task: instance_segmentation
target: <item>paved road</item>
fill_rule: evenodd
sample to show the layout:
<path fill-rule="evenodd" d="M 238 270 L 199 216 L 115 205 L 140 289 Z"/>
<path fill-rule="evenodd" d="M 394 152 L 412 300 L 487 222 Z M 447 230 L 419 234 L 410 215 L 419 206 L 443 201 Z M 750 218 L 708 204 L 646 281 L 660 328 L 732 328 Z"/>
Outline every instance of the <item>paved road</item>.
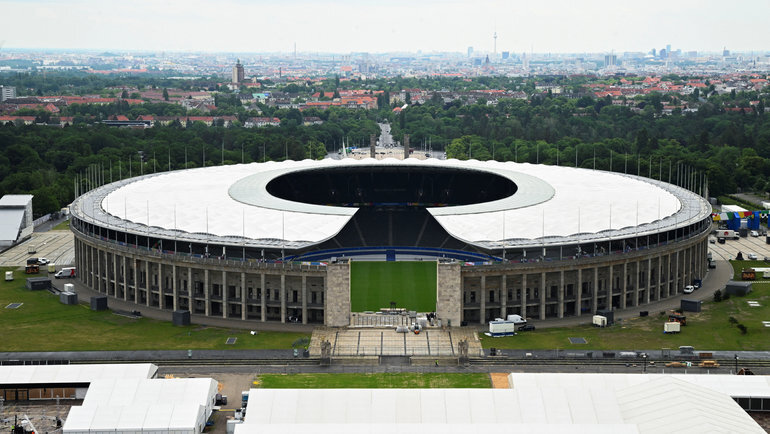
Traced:
<path fill-rule="evenodd" d="M 9 267 L 21 267 L 26 265 L 26 260 L 31 257 L 45 257 L 60 268 L 74 263 L 74 236 L 69 230 L 62 231 L 34 232 L 30 239 L 22 243 L 0 253 L 0 266 Z M 35 246 L 36 253 L 28 253 L 29 246 Z"/>

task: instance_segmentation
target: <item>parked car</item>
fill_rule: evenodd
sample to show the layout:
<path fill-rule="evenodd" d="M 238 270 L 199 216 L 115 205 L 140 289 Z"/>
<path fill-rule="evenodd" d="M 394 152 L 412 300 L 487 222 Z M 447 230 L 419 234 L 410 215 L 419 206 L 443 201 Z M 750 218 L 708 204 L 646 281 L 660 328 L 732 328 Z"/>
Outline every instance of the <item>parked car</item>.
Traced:
<path fill-rule="evenodd" d="M 39 258 L 38 259 L 38 264 L 41 265 L 46 265 L 50 262 L 47 258 L 41 257 Z"/>
<path fill-rule="evenodd" d="M 709 241 L 711 244 L 715 244 L 717 240 L 715 237 L 711 237 L 710 236 Z"/>
<path fill-rule="evenodd" d="M 723 244 L 725 244 L 725 238 L 721 237 L 717 239 L 718 243 Z"/>
<path fill-rule="evenodd" d="M 531 331 L 535 330 L 535 326 L 531 324 L 528 324 L 521 326 L 516 330 L 519 331 Z"/>
<path fill-rule="evenodd" d="M 750 236 L 753 237 L 758 237 L 759 235 L 758 231 L 754 230 L 750 231 Z"/>
<path fill-rule="evenodd" d="M 694 292 L 695 288 L 693 285 L 687 285 L 684 289 L 683 293 L 684 292 L 686 294 L 690 294 Z"/>
<path fill-rule="evenodd" d="M 749 261 L 750 260 L 758 260 L 758 257 L 756 253 L 748 253 L 747 257 Z"/>

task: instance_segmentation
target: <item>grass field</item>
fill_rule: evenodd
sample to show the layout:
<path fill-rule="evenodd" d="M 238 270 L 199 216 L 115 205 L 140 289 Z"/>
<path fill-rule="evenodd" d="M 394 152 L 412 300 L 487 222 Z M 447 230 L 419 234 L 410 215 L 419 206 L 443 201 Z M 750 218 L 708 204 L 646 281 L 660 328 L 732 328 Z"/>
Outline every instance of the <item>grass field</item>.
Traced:
<path fill-rule="evenodd" d="M 255 337 L 245 330 L 233 330 L 195 325 L 184 327 L 174 326 L 169 322 L 144 318 L 134 319 L 114 314 L 108 311 L 95 312 L 85 305 L 70 306 L 61 304 L 56 296 L 47 291 L 28 291 L 24 288 L 26 275 L 17 271 L 13 282 L 0 281 L 0 328 L 2 332 L 2 345 L 0 351 L 56 351 L 174 349 L 289 349 L 296 339 L 310 336 L 300 333 L 259 332 Z M 19 309 L 4 309 L 9 303 L 24 303 Z M 234 345 L 224 344 L 228 337 L 238 338 Z M 6 268 L 2 272 L 11 270 Z"/>
<path fill-rule="evenodd" d="M 66 220 L 62 222 L 53 227 L 51 230 L 69 230 L 69 220 Z"/>
<path fill-rule="evenodd" d="M 382 308 L 390 307 L 391 301 L 396 302 L 397 307 L 420 312 L 432 312 L 436 310 L 436 263 L 431 261 L 399 262 L 383 262 L 353 261 L 351 265 L 351 308 L 352 312 L 376 311 Z"/>
<path fill-rule="evenodd" d="M 481 373 L 459 374 L 431 373 L 377 373 L 370 374 L 261 374 L 258 378 L 260 388 L 301 388 L 305 389 L 316 388 L 487 388 L 491 387 L 490 375 Z"/>
<path fill-rule="evenodd" d="M 628 319 L 608 328 L 601 329 L 589 325 L 566 328 L 539 329 L 532 332 L 524 332 L 512 337 L 492 338 L 480 334 L 484 348 L 559 349 L 570 351 L 589 350 L 632 350 L 670 348 L 675 349 L 682 345 L 692 345 L 698 350 L 767 350 L 770 339 L 770 328 L 764 327 L 761 321 L 770 321 L 770 283 L 755 283 L 751 294 L 744 297 L 733 296 L 729 300 L 716 303 L 710 300 L 703 302 L 701 313 L 686 312 L 687 324 L 679 334 L 662 334 L 663 324 L 667 318 L 659 312 L 650 312 L 651 316 Z M 732 263 L 740 278 L 740 269 L 752 266 L 761 266 L 762 261 L 738 261 Z M 748 331 L 745 335 L 741 333 L 737 326 L 729 321 L 730 316 L 747 327 Z M 585 337 L 588 344 L 570 344 L 568 337 Z M 761 307 L 749 307 L 747 300 L 759 301 Z M 586 324 L 590 323 L 591 317 L 586 315 L 585 320 Z"/>

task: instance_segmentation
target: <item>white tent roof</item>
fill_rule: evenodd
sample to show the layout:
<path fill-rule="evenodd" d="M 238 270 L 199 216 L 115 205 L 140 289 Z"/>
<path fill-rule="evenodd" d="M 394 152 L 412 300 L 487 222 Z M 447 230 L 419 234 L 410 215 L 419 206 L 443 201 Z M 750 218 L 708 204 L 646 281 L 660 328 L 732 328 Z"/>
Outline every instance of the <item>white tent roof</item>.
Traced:
<path fill-rule="evenodd" d="M 721 432 L 764 433 L 763 429 L 727 394 L 696 383 L 700 381 L 718 386 L 740 376 L 709 375 L 570 374 L 510 374 L 511 389 L 252 389 L 249 394 L 249 410 L 243 424 L 236 426 L 236 434 L 295 432 L 306 431 L 311 425 L 313 433 L 386 433 L 410 431 L 466 432 L 599 433 L 605 432 L 650 434 L 662 432 L 692 433 Z M 763 383 L 767 394 L 770 390 L 767 377 L 741 377 L 730 386 L 737 391 L 742 383 L 757 392 Z"/>
<path fill-rule="evenodd" d="M 190 378 L 188 379 L 106 379 L 93 382 L 89 388 L 82 406 L 72 407 L 63 428 L 65 433 L 92 433 L 102 431 L 137 432 L 147 431 L 162 432 L 170 431 L 185 432 L 197 432 L 200 423 L 205 420 L 213 404 L 212 399 L 217 391 L 217 382 L 209 378 Z"/>
<path fill-rule="evenodd" d="M 24 209 L 0 209 L 0 240 L 8 240 L 15 241 L 19 234 L 24 214 Z"/>
<path fill-rule="evenodd" d="M 157 371 L 157 366 L 153 364 L 84 364 L 82 365 L 48 365 L 26 366 L 0 366 L 0 384 L 45 384 L 68 383 L 91 383 L 98 380 L 123 379 L 146 379 L 154 377 Z"/>
<path fill-rule="evenodd" d="M 124 220 L 140 225 L 219 237 L 244 237 L 248 240 L 281 240 L 291 248 L 320 242 L 335 236 L 350 219 L 354 209 L 296 203 L 272 197 L 263 188 L 272 177 L 300 170 L 344 166 L 415 166 L 456 168 L 491 172 L 516 181 L 521 190 L 509 198 L 483 204 L 429 209 L 441 225 L 456 238 L 472 243 L 489 246 L 504 240 L 533 240 L 545 237 L 561 237 L 579 234 L 602 234 L 606 231 L 643 226 L 638 234 L 671 226 L 680 226 L 708 216 L 710 209 L 707 203 L 696 195 L 678 187 L 629 175 L 565 167 L 473 160 L 468 161 L 431 159 L 383 160 L 326 159 L 321 161 L 291 161 L 210 167 L 170 172 L 115 183 L 81 196 L 72 208 L 79 215 L 87 215 L 119 228 L 127 227 Z M 656 223 L 677 214 L 662 225 Z M 100 205 L 109 215 L 99 214 Z M 142 232 L 133 226 L 131 231 Z"/>

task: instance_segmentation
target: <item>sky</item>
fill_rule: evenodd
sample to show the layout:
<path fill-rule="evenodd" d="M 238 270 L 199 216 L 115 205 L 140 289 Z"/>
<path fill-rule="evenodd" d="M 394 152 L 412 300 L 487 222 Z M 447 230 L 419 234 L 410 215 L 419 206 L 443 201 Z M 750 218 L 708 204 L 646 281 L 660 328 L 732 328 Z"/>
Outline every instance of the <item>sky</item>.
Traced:
<path fill-rule="evenodd" d="M 548 53 L 591 53 L 635 51 L 647 52 L 670 44 L 674 50 L 716 52 L 726 48 L 736 52 L 764 52 L 770 50 L 770 33 L 765 25 L 770 13 L 770 0 L 741 0 L 734 2 L 719 0 L 649 0 L 632 2 L 613 0 L 347 0 L 325 1 L 295 0 L 65 0 L 0 0 L 3 22 L 0 32 L 0 46 L 16 49 L 84 49 L 126 51 L 261 52 L 292 52 L 295 44 L 300 53 L 403 52 L 465 52 L 470 45 L 478 52 L 493 52 L 494 46 L 493 33 L 497 32 L 497 51 Z"/>

